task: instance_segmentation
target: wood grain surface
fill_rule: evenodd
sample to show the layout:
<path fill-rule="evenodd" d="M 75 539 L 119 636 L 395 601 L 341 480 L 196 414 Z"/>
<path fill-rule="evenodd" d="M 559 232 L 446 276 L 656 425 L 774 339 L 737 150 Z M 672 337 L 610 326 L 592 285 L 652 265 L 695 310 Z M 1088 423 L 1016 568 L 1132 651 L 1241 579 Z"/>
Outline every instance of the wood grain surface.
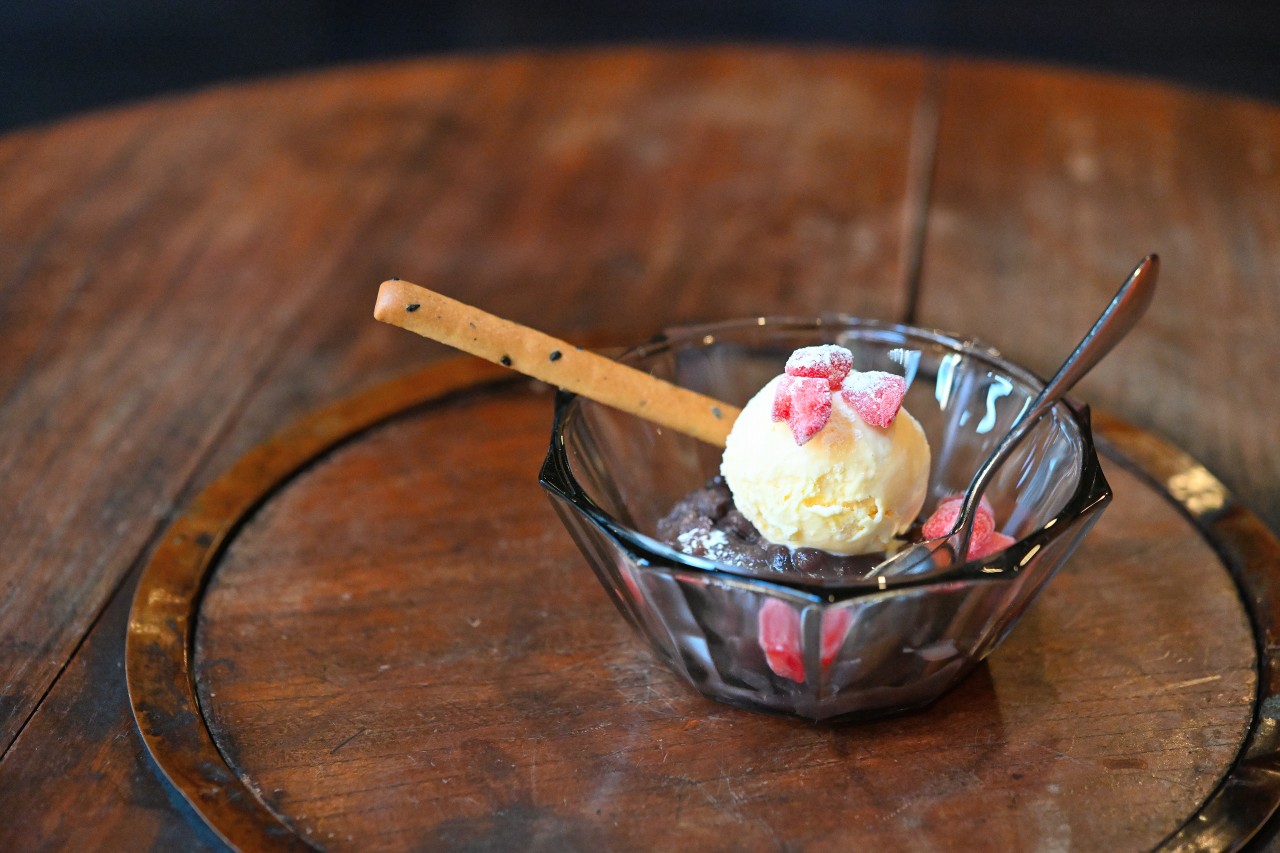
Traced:
<path fill-rule="evenodd" d="M 929 210 L 919 320 L 982 337 L 1044 375 L 1050 375 L 1143 252 L 1159 251 L 1162 262 L 1157 304 L 1122 347 L 1081 384 L 1077 395 L 1167 437 L 1213 470 L 1275 529 L 1280 527 L 1280 445 L 1276 440 L 1278 409 L 1270 403 L 1280 388 L 1280 109 L 1192 94 L 1149 83 L 1080 77 L 995 65 L 955 65 L 945 72 L 934 184 Z"/>
<path fill-rule="evenodd" d="M 290 483 L 238 536 L 216 572 L 202 609 L 194 665 L 205 715 L 230 762 L 301 835 L 329 849 L 510 849 L 513 844 L 548 850 L 741 849 L 893 849 L 909 836 L 917 849 L 1149 849 L 1176 829 L 1217 785 L 1249 728 L 1256 676 L 1249 624 L 1232 582 L 1207 544 L 1154 489 L 1111 465 L 1118 498 L 1081 551 L 988 665 L 930 710 L 889 721 L 860 725 L 816 725 L 718 706 L 671 677 L 617 614 L 527 472 L 546 450 L 548 393 L 509 387 L 453 400 L 364 435 Z"/>
<path fill-rule="evenodd" d="M 569 339 L 592 331 L 610 341 L 637 341 L 671 321 L 828 310 L 924 322 L 979 334 L 1043 372 L 1053 367 L 1096 308 L 1086 297 L 1106 294 L 1144 251 L 1162 252 L 1166 286 L 1140 332 L 1081 394 L 1172 439 L 1201 458 L 1274 528 L 1280 523 L 1279 409 L 1273 339 L 1280 251 L 1276 173 L 1280 165 L 1280 112 L 1265 105 L 1086 75 L 892 55 L 726 48 L 464 58 L 376 66 L 212 90 L 0 137 L 0 554 L 0 797 L 20 819 L 0 822 L 0 849 L 154 847 L 211 845 L 155 778 L 131 727 L 119 677 L 128 589 L 166 525 L 195 493 L 245 452 L 305 412 L 445 354 L 369 318 L 376 282 L 399 274 Z"/>
<path fill-rule="evenodd" d="M 402 271 L 518 320 L 566 335 L 599 327 L 623 340 L 647 336 L 669 320 L 781 309 L 814 313 L 835 281 L 860 283 L 844 296 L 850 309 L 871 314 L 894 311 L 907 141 L 922 74 L 919 62 L 773 56 L 756 63 L 716 54 L 675 57 L 637 53 L 578 58 L 510 59 L 403 67 L 225 91 L 90 121 L 108 138 L 133 129 L 120 154 L 93 171 L 75 163 L 30 163 L 47 175 L 83 176 L 80 184 L 33 200 L 5 198 L 0 222 L 48 219 L 44 235 L 14 243 L 31 256 L 5 286 L 9 323 L 24 331 L 7 357 L 0 431 L 23 440 L 5 443 L 2 503 L 16 510 L 0 539 L 8 560 L 0 625 L 0 672 L 5 672 L 0 744 L 10 742 L 98 612 L 184 492 L 314 403 L 442 352 L 370 324 L 375 283 Z M 789 267 L 804 263 L 807 275 L 789 287 Z M 875 164 L 866 177 L 854 179 L 852 163 Z M 240 426 L 267 406 L 269 422 Z M 8 167 L 9 176 L 25 168 L 20 150 Z M 776 172 L 783 161 L 800 174 L 788 180 Z M 98 135 L 77 127 L 82 146 Z"/>

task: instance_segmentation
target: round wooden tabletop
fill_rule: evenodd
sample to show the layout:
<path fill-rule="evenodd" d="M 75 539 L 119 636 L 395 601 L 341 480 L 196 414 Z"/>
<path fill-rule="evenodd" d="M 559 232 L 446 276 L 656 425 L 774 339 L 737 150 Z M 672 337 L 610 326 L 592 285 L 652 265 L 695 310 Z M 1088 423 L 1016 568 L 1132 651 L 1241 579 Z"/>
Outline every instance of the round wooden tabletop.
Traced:
<path fill-rule="evenodd" d="M 463 608 L 476 576 L 450 587 L 451 621 L 434 623 L 432 588 L 371 562 L 311 573 L 303 527 L 342 528 L 344 542 L 413 542 L 409 516 L 382 528 L 361 512 L 378 500 L 447 515 L 466 505 L 517 505 L 518 536 L 505 540 L 458 518 L 451 534 L 539 552 L 559 572 L 573 552 L 534 492 L 528 457 L 542 401 L 531 391 L 455 401 L 512 427 L 465 471 L 417 457 L 388 471 L 398 446 L 441 427 L 454 410 L 400 419 L 325 459 L 240 529 L 211 581 L 199 628 L 202 704 L 235 778 L 314 845 L 337 848 L 528 845 L 663 846 L 677 820 L 637 836 L 607 815 L 624 801 L 661 822 L 681 802 L 684 826 L 711 847 L 837 846 L 827 822 L 840 795 L 870 789 L 874 798 L 844 805 L 877 844 L 907 847 L 903 833 L 955 816 L 926 809 L 961 788 L 1009 818 L 963 825 L 1010 847 L 1093 846 L 1104 827 L 1130 849 L 1155 844 L 1216 787 L 1271 692 L 1269 623 L 1245 620 L 1269 607 L 1275 541 L 1239 505 L 1280 527 L 1280 374 L 1272 331 L 1280 317 L 1280 109 L 1141 81 L 1022 66 L 836 51 L 726 48 L 458 58 L 368 67 L 211 90 L 0 137 L 0 504 L 6 507 L 0 603 L 0 848 L 218 849 L 223 843 L 153 765 L 134 722 L 122 668 L 134 588 L 172 523 L 219 477 L 297 419 L 444 358 L 445 350 L 370 319 L 377 282 L 397 274 L 566 338 L 627 343 L 681 320 L 834 310 L 946 328 L 981 337 L 1042 374 L 1056 366 L 1134 262 L 1150 250 L 1163 255 L 1161 294 L 1142 325 L 1078 391 L 1136 443 L 1161 435 L 1212 471 L 1241 502 L 1232 504 L 1208 474 L 1158 481 L 1114 465 L 1118 499 L 1081 552 L 993 661 L 927 714 L 846 730 L 808 728 L 721 708 L 684 694 L 631 645 L 596 589 L 574 586 L 566 665 L 629 690 L 611 705 L 534 680 L 516 714 L 480 715 L 487 675 L 468 682 L 497 638 L 467 642 L 501 613 Z M 824 814 L 809 833 L 779 838 L 751 809 L 814 797 Z M 1053 785 L 1115 810 L 1090 824 L 1044 793 Z M 535 596 L 506 630 L 539 639 L 547 600 Z M 908 788 L 894 770 L 915 761 L 928 783 Z M 525 744 L 518 762 L 493 749 L 499 735 Z M 1100 566 L 1126 566 L 1138 585 L 1119 585 Z M 1227 580 L 1235 569 L 1253 579 L 1243 600 Z M 389 607 L 407 628 L 379 635 Z M 457 652 L 423 662 L 414 645 Z M 1073 595 L 1091 607 L 1086 623 L 1070 609 Z M 412 477 L 443 493 L 413 497 Z M 1135 656 L 1107 658 L 1112 637 Z M 573 729 L 574 701 L 591 712 Z M 1068 708 L 1056 721 L 1031 712 Z"/>
<path fill-rule="evenodd" d="M 1163 482 L 1192 478 L 1227 495 L 1206 471 L 1144 432 L 1106 418 L 1098 430 L 1119 498 L 1007 646 L 957 690 L 926 711 L 878 723 L 821 726 L 716 706 L 673 678 L 628 632 L 524 472 L 545 452 L 549 390 L 475 362 L 445 363 L 324 409 L 251 453 L 202 493 L 167 534 L 140 581 L 130 621 L 126 660 L 131 702 L 153 759 L 213 830 L 240 849 L 507 849 L 520 837 L 539 849 L 707 849 L 728 838 L 732 848 L 883 849 L 909 839 L 920 849 L 1008 849 L 1067 846 L 1088 850 L 1196 850 L 1219 838 L 1245 839 L 1280 802 L 1280 785 L 1256 783 L 1256 768 L 1280 763 L 1273 716 L 1255 713 L 1256 697 L 1272 698 L 1253 640 L 1280 609 L 1247 608 L 1239 591 L 1266 593 L 1262 577 L 1218 552 L 1260 548 L 1221 523 L 1196 524 Z M 1247 512 L 1243 520 L 1275 555 L 1277 544 Z"/>

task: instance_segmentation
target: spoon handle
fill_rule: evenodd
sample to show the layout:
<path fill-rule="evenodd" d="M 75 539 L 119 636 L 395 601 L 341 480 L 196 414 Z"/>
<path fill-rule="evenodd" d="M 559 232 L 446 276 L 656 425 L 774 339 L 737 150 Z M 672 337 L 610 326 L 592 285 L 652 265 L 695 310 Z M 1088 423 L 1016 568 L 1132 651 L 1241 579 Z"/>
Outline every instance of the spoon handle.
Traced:
<path fill-rule="evenodd" d="M 1122 340 L 1144 314 L 1154 295 L 1159 265 L 1158 256 L 1151 254 L 1144 258 L 1134 269 L 1094 324 L 1043 389 L 1026 408 L 975 475 L 967 489 L 955 532 L 957 553 L 966 555 L 974 519 L 981 497 L 994 474 L 1042 416 L 1060 400 Z"/>

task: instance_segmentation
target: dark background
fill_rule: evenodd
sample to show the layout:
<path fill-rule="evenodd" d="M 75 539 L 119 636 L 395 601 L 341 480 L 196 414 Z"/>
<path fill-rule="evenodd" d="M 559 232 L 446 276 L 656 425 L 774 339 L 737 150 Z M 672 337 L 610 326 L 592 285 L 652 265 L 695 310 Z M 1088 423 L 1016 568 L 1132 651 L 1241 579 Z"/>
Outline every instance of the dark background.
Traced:
<path fill-rule="evenodd" d="M 771 42 L 911 48 L 969 55 L 1041 60 L 1089 68 L 1135 73 L 1280 101 L 1280 0 L 1173 0 L 1079 0 L 996 0 L 992 2 L 929 0 L 643 0 L 592 3 L 569 0 L 368 0 L 0 0 L 0 130 L 43 121 L 82 110 L 222 81 L 251 78 L 288 70 L 387 57 L 528 47 L 588 46 L 612 43 Z"/>

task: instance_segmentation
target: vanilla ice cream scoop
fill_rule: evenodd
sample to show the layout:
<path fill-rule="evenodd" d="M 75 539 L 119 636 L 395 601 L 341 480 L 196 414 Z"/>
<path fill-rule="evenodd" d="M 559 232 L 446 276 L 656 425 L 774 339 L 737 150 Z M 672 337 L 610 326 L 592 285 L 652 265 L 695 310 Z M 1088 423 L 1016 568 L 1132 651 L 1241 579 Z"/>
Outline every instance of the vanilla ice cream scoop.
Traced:
<path fill-rule="evenodd" d="M 850 371 L 848 351 L 833 346 L 798 349 L 784 374 L 770 381 L 745 405 L 728 438 L 720 469 L 739 509 L 769 542 L 790 547 L 812 547 L 843 556 L 884 551 L 896 535 L 911 527 L 926 499 L 931 453 L 920 423 L 899 406 L 905 384 L 900 378 L 877 372 Z"/>

